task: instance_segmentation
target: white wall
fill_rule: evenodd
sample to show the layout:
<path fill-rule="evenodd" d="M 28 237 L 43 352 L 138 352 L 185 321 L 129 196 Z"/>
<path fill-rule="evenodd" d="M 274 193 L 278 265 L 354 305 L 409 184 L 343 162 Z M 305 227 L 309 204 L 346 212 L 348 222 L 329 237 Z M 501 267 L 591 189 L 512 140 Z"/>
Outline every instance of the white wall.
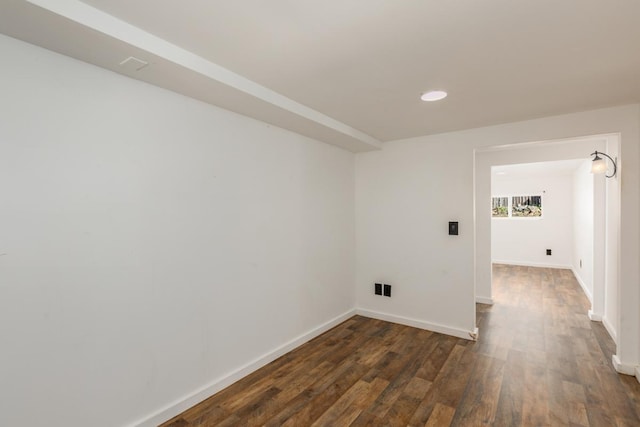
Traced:
<path fill-rule="evenodd" d="M 640 173 L 637 177 L 636 183 L 639 183 L 636 187 L 636 193 L 639 199 L 638 204 L 640 210 Z M 637 331 L 637 350 L 638 355 L 640 355 L 640 327 Z M 635 376 L 640 383 L 640 362 L 635 371 Z M 638 108 L 636 116 L 637 116 L 637 121 L 639 129 L 640 127 L 640 108 Z M 636 266 L 638 277 L 640 277 L 640 263 L 637 263 Z M 635 154 L 639 157 L 638 161 L 640 164 L 640 150 L 637 150 Z M 638 215 L 637 220 L 639 224 L 638 228 L 640 229 L 640 215 Z M 612 196 L 607 195 L 608 199 L 607 202 L 613 202 L 608 198 Z M 620 197 L 619 193 L 613 197 Z M 620 229 L 618 228 L 618 233 L 620 233 Z M 618 246 L 617 250 L 621 249 Z M 640 241 L 638 245 L 640 248 Z M 640 280 L 637 282 L 640 283 Z M 640 146 L 640 140 L 639 143 Z M 612 201 L 615 202 L 615 200 Z"/>
<path fill-rule="evenodd" d="M 454 144 L 435 142 L 426 145 L 419 140 L 385 144 L 384 150 L 356 155 L 356 201 L 357 305 L 367 315 L 405 323 L 468 338 L 475 328 L 473 284 L 473 158 L 466 143 Z M 392 284 L 392 298 L 374 296 L 374 282 Z M 459 236 L 448 236 L 448 221 L 459 221 Z"/>
<path fill-rule="evenodd" d="M 626 253 L 627 247 L 620 243 L 629 240 L 628 229 L 623 234 L 621 230 L 624 212 L 617 212 L 609 213 L 609 206 L 615 206 L 621 204 L 621 187 L 625 194 L 629 192 L 630 187 L 635 188 L 637 193 L 640 185 L 630 185 L 626 183 L 634 181 L 629 179 L 624 166 L 629 167 L 629 161 L 633 159 L 633 147 L 620 147 L 616 144 L 608 143 L 605 151 L 612 157 L 618 160 L 618 173 L 615 178 L 608 179 L 601 175 L 594 180 L 596 200 L 599 196 L 605 200 L 596 201 L 595 207 L 607 205 L 607 213 L 600 215 L 605 215 L 606 228 L 605 261 L 603 307 L 603 322 L 612 337 L 619 347 L 627 348 L 630 343 L 627 337 L 632 335 L 626 328 L 633 329 L 634 319 L 638 318 L 638 304 L 634 308 L 626 298 L 632 298 L 626 287 L 615 285 L 620 281 L 624 281 L 623 276 L 629 262 L 633 262 L 637 267 L 639 257 L 632 261 L 630 256 Z M 621 153 L 628 153 L 629 159 L 621 158 Z M 640 289 L 640 279 L 634 288 L 636 290 Z M 621 368 L 628 373 L 631 369 Z M 636 177 L 636 182 L 640 182 L 640 177 Z M 621 362 L 618 357 L 614 362 Z M 636 331 L 639 339 L 640 332 Z M 626 196 L 622 201 L 626 203 Z M 595 254 L 597 260 L 599 255 Z"/>
<path fill-rule="evenodd" d="M 348 312 L 354 307 L 354 159 L 351 153 L 112 73 L 0 35 L 3 57 L 0 71 L 0 192 L 3 201 L 0 216 L 0 425 L 117 426 L 137 421 L 219 380 L 298 337 Z"/>
<path fill-rule="evenodd" d="M 481 147 L 616 132 L 621 134 L 621 190 L 619 290 L 617 297 L 618 359 L 624 367 L 640 364 L 640 266 L 640 108 L 638 104 L 388 143 L 382 151 L 357 155 L 355 208 L 353 154 L 16 41 L 0 35 L 3 64 L 0 68 L 0 193 L 3 197 L 0 212 L 0 419 L 0 425 L 119 425 L 140 419 L 226 376 L 352 309 L 354 302 L 354 207 L 357 220 L 357 304 L 363 308 L 465 332 L 474 327 L 474 276 L 481 291 L 490 277 L 490 217 L 487 212 L 473 211 L 474 179 L 479 200 L 490 196 L 490 168 L 474 163 L 474 152 Z M 372 282 L 381 280 L 394 285 L 393 298 L 373 297 Z M 460 236 L 447 236 L 448 220 L 460 220 Z M 607 204 L 617 195 L 607 191 Z"/>
<path fill-rule="evenodd" d="M 620 249 L 619 284 L 620 318 L 617 355 L 624 367 L 640 365 L 640 316 L 637 308 L 640 304 L 640 272 L 637 261 L 640 257 L 640 190 L 640 105 L 630 105 L 468 130 L 386 143 L 382 151 L 356 154 L 356 267 L 357 305 L 363 309 L 466 330 L 474 325 L 474 296 L 491 298 L 491 216 L 486 202 L 491 196 L 491 165 L 570 159 L 575 159 L 576 147 L 557 144 L 540 149 L 539 145 L 530 143 L 605 134 L 619 134 L 622 163 L 619 180 L 608 180 L 607 185 L 616 187 L 622 181 L 620 197 Z M 381 280 L 394 284 L 394 297 L 386 298 L 373 296 L 372 283 Z M 456 237 L 446 236 L 449 220 L 460 220 L 461 234 Z M 583 143 L 585 160 L 593 151 L 594 143 Z M 509 148 L 511 144 L 518 146 L 517 155 Z"/>
<path fill-rule="evenodd" d="M 492 262 L 521 265 L 570 268 L 571 263 L 573 231 L 572 226 L 572 212 L 573 206 L 572 177 L 569 173 L 552 172 L 542 174 L 515 176 L 508 175 L 492 177 L 492 196 L 542 195 L 542 217 L 536 218 L 491 218 L 491 240 Z M 552 249 L 552 256 L 546 256 L 546 249 Z"/>
<path fill-rule="evenodd" d="M 593 301 L 594 259 L 594 175 L 590 174 L 591 160 L 586 160 L 574 173 L 572 178 L 573 182 L 573 215 L 572 213 L 573 241 L 572 268 L 577 279 L 580 283 L 591 301 Z"/>

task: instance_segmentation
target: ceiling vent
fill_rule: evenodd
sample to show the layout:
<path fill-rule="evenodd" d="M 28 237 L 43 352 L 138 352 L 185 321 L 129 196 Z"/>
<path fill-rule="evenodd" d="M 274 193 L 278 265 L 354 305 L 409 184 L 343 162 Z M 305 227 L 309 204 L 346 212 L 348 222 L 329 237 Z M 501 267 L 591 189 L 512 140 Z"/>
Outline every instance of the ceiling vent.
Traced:
<path fill-rule="evenodd" d="M 137 72 L 146 67 L 149 63 L 140 59 L 130 56 L 118 64 L 127 71 L 133 72 Z"/>

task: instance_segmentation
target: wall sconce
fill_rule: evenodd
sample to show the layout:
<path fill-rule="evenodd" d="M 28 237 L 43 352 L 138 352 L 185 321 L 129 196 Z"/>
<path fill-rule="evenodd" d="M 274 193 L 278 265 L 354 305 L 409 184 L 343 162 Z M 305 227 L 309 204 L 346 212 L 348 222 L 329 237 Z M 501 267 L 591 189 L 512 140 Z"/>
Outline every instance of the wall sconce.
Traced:
<path fill-rule="evenodd" d="M 590 155 L 594 156 L 592 162 L 591 173 L 596 174 L 605 174 L 606 178 L 611 178 L 615 176 L 617 172 L 617 165 L 615 160 L 605 153 L 596 151 Z M 607 167 L 606 160 L 599 155 L 602 155 L 610 159 L 613 165 L 613 173 L 610 175 L 606 175 Z"/>

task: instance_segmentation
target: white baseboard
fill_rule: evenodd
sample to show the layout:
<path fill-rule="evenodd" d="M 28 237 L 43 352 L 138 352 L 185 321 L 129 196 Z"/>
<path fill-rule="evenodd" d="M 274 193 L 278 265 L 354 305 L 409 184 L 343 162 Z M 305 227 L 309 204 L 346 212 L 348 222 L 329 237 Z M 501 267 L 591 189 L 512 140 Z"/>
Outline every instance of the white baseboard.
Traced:
<path fill-rule="evenodd" d="M 546 268 L 563 269 L 572 269 L 571 265 L 541 263 L 524 261 L 499 260 L 492 260 L 492 264 L 500 264 L 521 266 L 534 267 Z"/>
<path fill-rule="evenodd" d="M 419 328 L 457 337 L 469 340 L 476 340 L 478 336 L 478 327 L 470 331 L 414 319 L 363 309 L 352 309 L 301 335 L 226 375 L 213 381 L 190 394 L 171 403 L 154 413 L 130 425 L 132 427 L 154 427 L 170 419 L 195 405 L 283 355 L 325 332 L 356 314 L 363 316 Z"/>
<path fill-rule="evenodd" d="M 603 315 L 601 314 L 595 313 L 591 310 L 588 311 L 588 316 L 591 321 L 595 321 L 602 322 L 603 320 Z"/>
<path fill-rule="evenodd" d="M 214 394 L 292 350 L 307 342 L 346 320 L 356 314 L 356 310 L 352 309 L 305 333 L 299 336 L 228 374 L 211 382 L 198 390 L 169 404 L 162 409 L 137 422 L 131 424 L 131 426 L 142 427 L 154 427 L 172 418 Z"/>
<path fill-rule="evenodd" d="M 635 375 L 637 371 L 637 367 L 633 365 L 624 364 L 620 361 L 619 357 L 615 354 L 612 357 L 612 363 L 616 371 L 621 374 L 630 375 L 634 376 Z"/>
<path fill-rule="evenodd" d="M 476 296 L 476 303 L 491 305 L 495 304 L 493 298 L 480 296 Z"/>
<path fill-rule="evenodd" d="M 640 367 L 636 367 L 635 372 L 635 376 L 638 382 L 640 382 Z"/>
<path fill-rule="evenodd" d="M 479 328 L 477 327 L 475 327 L 473 331 L 474 332 L 469 333 L 470 339 L 473 341 L 477 341 L 477 340 L 479 336 Z"/>
<path fill-rule="evenodd" d="M 593 297 L 591 293 L 586 286 L 580 276 L 574 268 L 571 268 L 572 271 L 574 276 L 581 287 L 583 291 L 587 297 L 590 303 L 593 305 Z"/>
<path fill-rule="evenodd" d="M 602 323 L 616 345 L 617 345 L 617 333 L 609 321 L 607 317 L 602 317 Z"/>
<path fill-rule="evenodd" d="M 391 314 L 358 308 L 356 310 L 356 314 L 367 317 L 390 322 L 427 330 L 460 338 L 475 341 L 478 335 L 478 328 L 474 328 L 474 330 L 466 330 L 438 324 L 432 323 L 426 321 L 399 316 Z"/>

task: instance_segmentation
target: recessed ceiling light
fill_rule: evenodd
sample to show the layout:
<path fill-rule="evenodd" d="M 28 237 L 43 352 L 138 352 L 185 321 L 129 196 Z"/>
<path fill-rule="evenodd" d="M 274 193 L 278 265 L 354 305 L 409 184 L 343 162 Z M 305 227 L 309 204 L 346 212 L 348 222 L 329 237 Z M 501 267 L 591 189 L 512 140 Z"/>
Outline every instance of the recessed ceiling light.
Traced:
<path fill-rule="evenodd" d="M 430 91 L 426 92 L 421 95 L 421 99 L 424 101 L 429 101 L 427 102 L 436 101 L 443 99 L 447 96 L 447 92 L 440 90 L 433 90 L 435 91 Z"/>

